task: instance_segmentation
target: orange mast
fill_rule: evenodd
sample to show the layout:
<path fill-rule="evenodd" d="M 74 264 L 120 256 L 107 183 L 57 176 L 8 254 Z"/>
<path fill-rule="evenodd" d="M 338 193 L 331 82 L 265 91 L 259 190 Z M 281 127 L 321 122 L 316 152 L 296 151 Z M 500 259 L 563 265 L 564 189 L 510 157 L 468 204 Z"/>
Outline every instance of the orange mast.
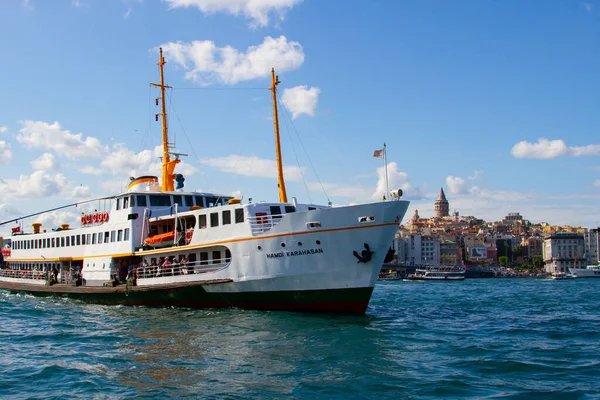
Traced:
<path fill-rule="evenodd" d="M 276 157 L 278 177 L 279 198 L 281 203 L 287 203 L 287 197 L 283 174 L 282 159 L 281 155 L 280 140 L 278 118 L 277 104 L 276 89 L 276 85 L 280 83 L 278 76 L 275 76 L 274 68 L 272 68 L 272 85 L 270 89 L 272 93 L 274 112 L 274 127 L 275 131 L 276 151 Z"/>
<path fill-rule="evenodd" d="M 163 57 L 162 52 L 162 48 L 159 49 L 159 62 L 158 62 L 160 73 L 160 84 L 151 83 L 151 86 L 160 87 L 161 90 L 162 126 L 163 156 L 162 171 L 162 178 L 161 187 L 162 191 L 174 191 L 174 172 L 175 166 L 181 161 L 177 158 L 171 161 L 170 156 L 168 138 L 167 118 L 165 102 L 165 88 L 172 88 L 164 84 L 164 78 L 163 67 L 166 62 Z"/>

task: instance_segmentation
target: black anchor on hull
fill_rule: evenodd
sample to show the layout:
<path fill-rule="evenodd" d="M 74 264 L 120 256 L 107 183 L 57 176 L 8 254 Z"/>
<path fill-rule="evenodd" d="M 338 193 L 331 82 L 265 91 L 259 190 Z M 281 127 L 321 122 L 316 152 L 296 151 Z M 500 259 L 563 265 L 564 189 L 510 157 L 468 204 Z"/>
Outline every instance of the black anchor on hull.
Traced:
<path fill-rule="evenodd" d="M 362 263 L 360 262 L 366 263 L 370 261 L 374 252 L 371 251 L 368 244 L 364 243 L 365 250 L 362 250 L 360 255 L 357 251 L 353 251 L 353 255 L 358 259 L 358 263 Z"/>

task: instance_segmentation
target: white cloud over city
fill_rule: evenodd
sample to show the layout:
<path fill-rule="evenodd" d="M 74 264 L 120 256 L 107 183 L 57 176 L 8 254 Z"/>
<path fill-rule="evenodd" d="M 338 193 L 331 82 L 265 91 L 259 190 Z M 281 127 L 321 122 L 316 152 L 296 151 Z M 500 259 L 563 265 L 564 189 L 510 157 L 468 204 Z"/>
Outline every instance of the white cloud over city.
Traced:
<path fill-rule="evenodd" d="M 186 71 L 185 78 L 202 85 L 206 85 L 217 82 L 231 84 L 270 76 L 273 66 L 277 73 L 298 69 L 304 63 L 304 52 L 302 47 L 298 42 L 290 41 L 284 36 L 276 38 L 267 36 L 260 45 L 248 47 L 245 51 L 240 51 L 230 46 L 219 47 L 211 40 L 198 40 L 190 42 L 169 42 L 161 45 L 165 58 L 182 68 Z"/>
<path fill-rule="evenodd" d="M 526 141 L 522 141 L 514 145 L 511 151 L 512 155 L 517 158 L 551 159 L 563 156 L 577 157 L 588 156 L 595 156 L 600 155 L 600 144 L 594 144 L 583 146 L 568 146 L 562 139 L 550 140 L 541 137 L 536 143 L 531 143 Z"/>

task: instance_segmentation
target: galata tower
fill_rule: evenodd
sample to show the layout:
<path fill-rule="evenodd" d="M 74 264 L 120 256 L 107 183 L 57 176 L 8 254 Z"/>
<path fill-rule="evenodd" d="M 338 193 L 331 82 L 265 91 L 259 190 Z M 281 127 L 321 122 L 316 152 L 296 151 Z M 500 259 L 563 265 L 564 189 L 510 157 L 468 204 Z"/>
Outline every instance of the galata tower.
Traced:
<path fill-rule="evenodd" d="M 449 204 L 448 200 L 447 200 L 442 187 L 441 186 L 440 191 L 437 199 L 435 202 L 435 218 L 440 218 L 444 217 L 449 216 Z"/>

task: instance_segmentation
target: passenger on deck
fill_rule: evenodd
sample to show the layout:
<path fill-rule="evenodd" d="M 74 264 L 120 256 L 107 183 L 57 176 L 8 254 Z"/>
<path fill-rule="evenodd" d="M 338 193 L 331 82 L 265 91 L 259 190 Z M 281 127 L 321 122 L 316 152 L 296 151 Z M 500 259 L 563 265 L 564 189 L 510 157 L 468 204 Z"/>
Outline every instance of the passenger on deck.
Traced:
<path fill-rule="evenodd" d="M 171 260 L 172 266 L 173 275 L 179 275 L 180 273 L 180 264 L 176 257 Z"/>

